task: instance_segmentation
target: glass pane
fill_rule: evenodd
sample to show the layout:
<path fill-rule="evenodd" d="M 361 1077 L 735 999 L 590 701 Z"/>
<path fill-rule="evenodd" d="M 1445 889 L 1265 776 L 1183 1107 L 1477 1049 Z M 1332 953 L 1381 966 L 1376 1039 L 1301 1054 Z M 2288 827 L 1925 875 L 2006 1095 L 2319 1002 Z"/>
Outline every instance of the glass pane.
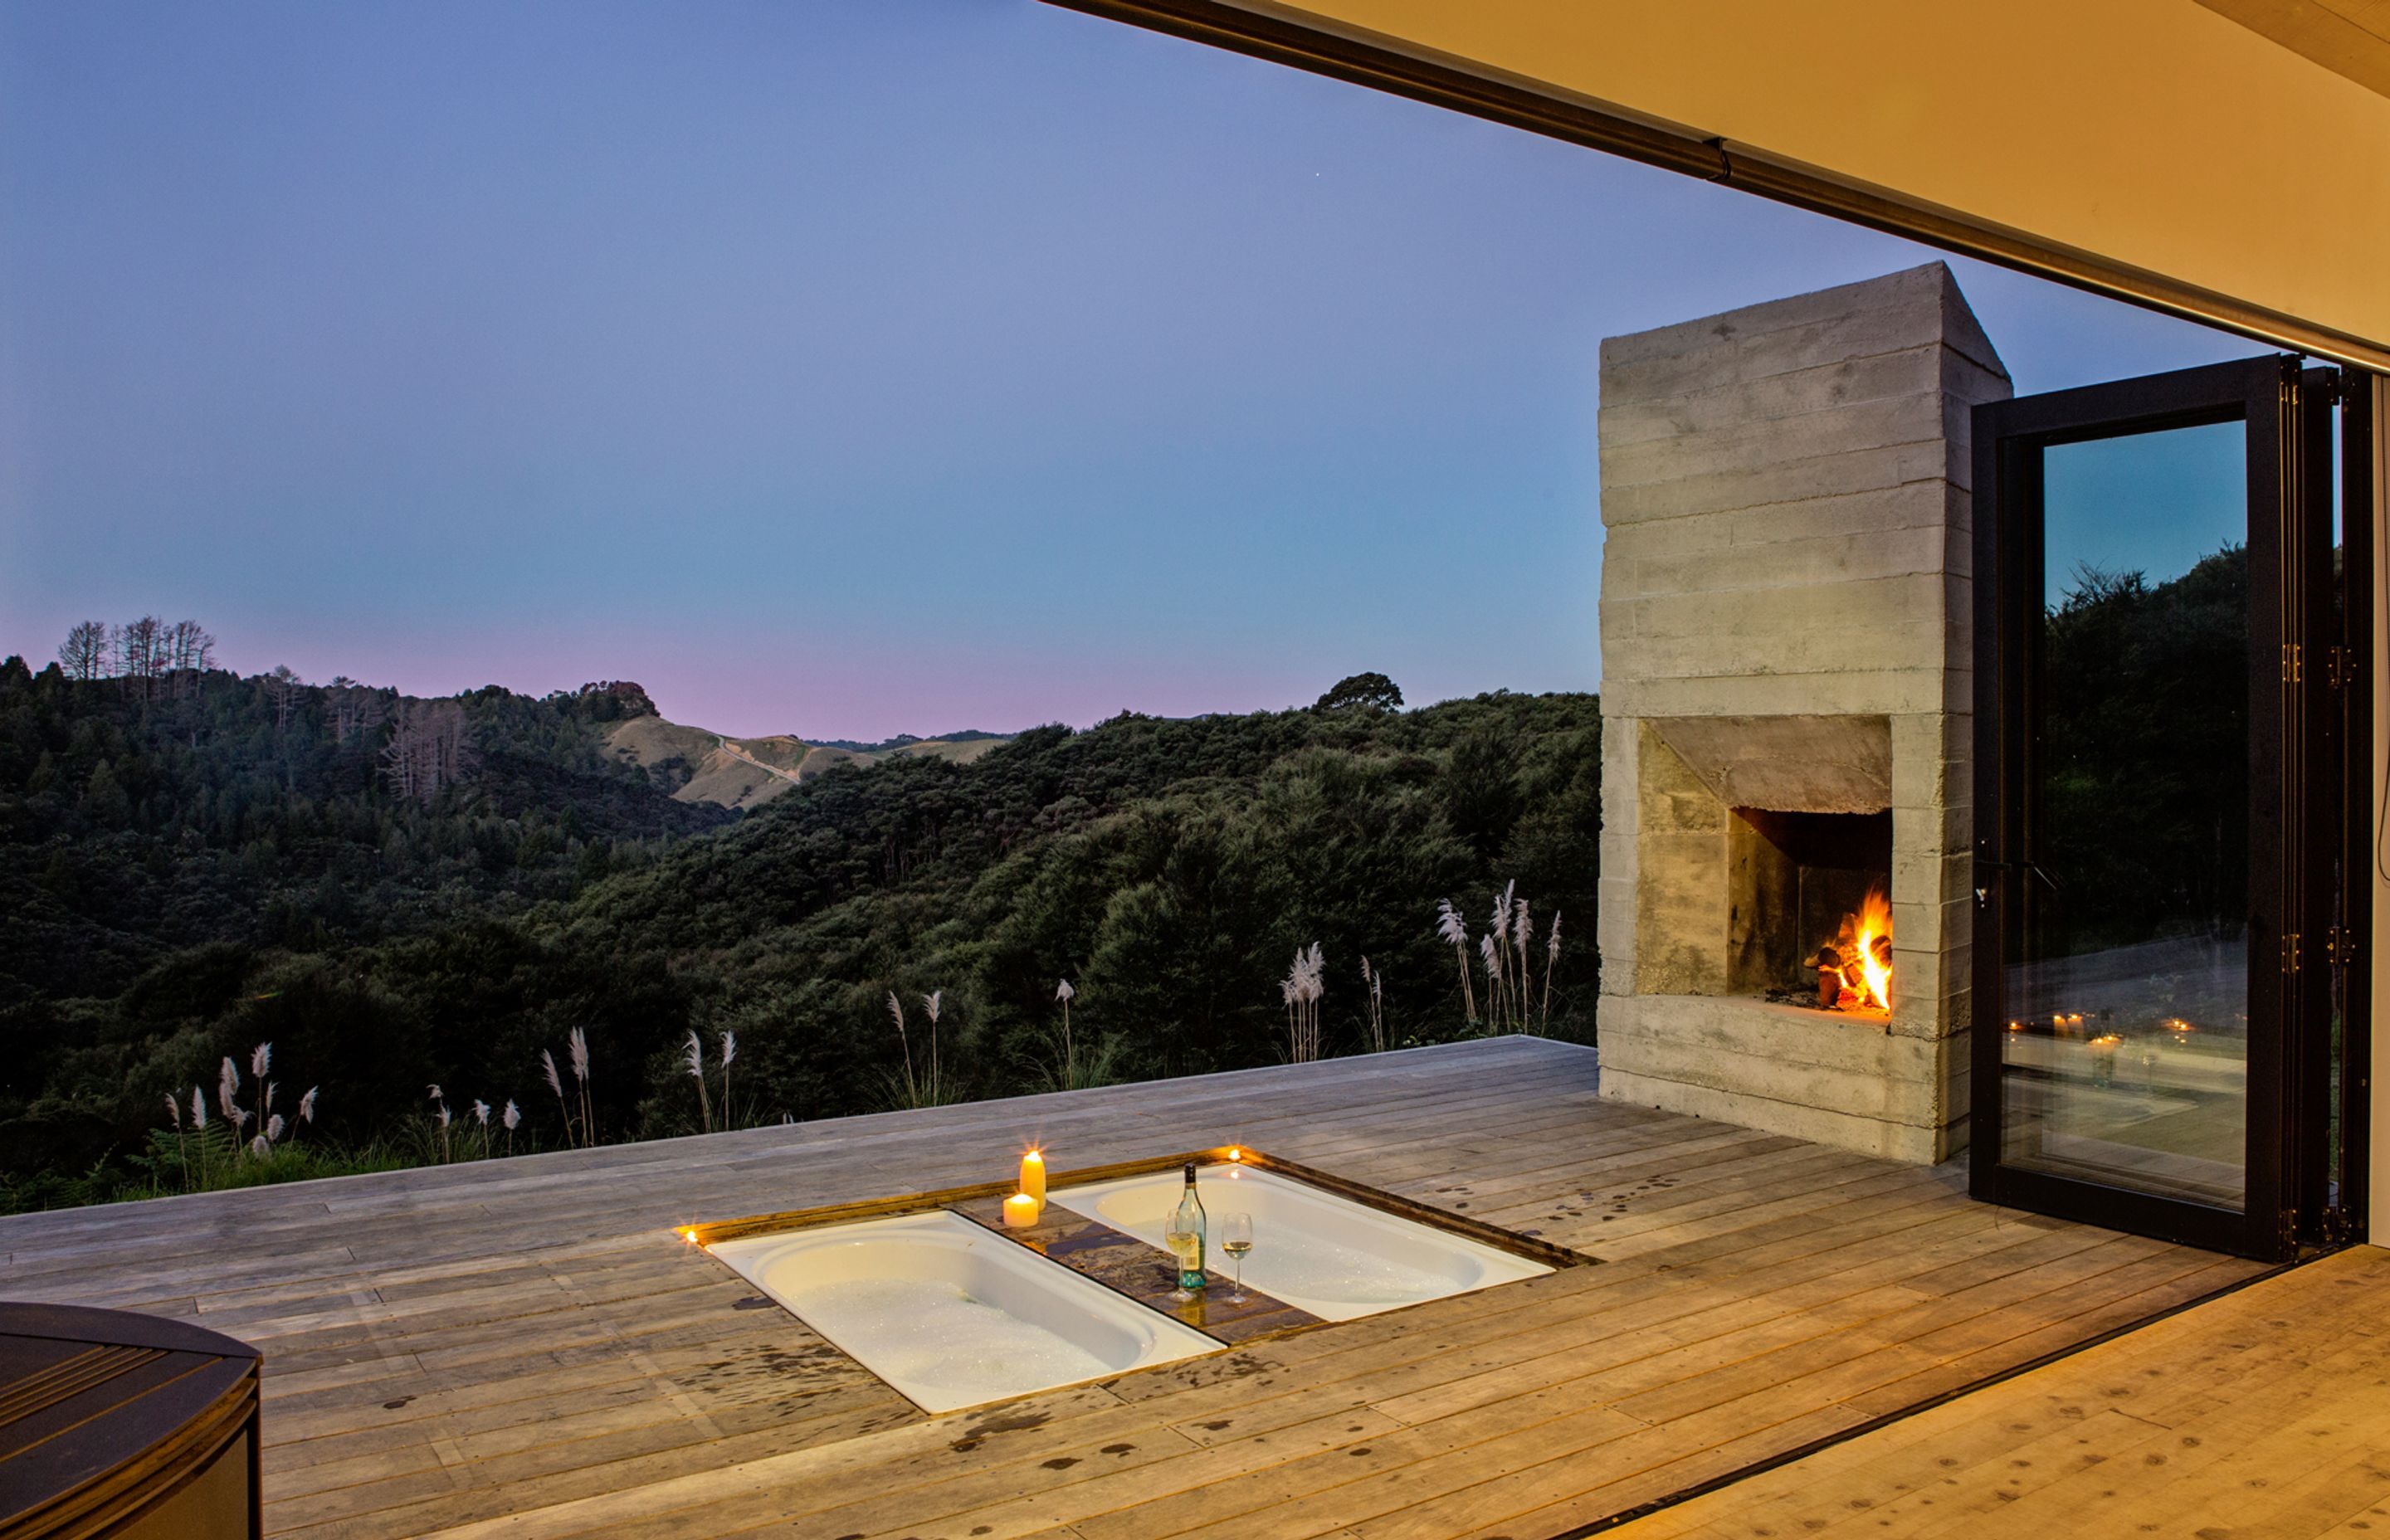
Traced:
<path fill-rule="evenodd" d="M 2054 446 L 2044 450 L 2044 597 L 2033 696 L 2037 725 L 2024 789 L 2027 852 L 2047 878 L 2023 877 L 2024 919 L 2007 960 L 2011 1018 L 2003 1026 L 2004 1160 L 2016 1166 L 2238 1210 L 2244 1201 L 2248 1036 L 2248 577 L 2244 427 L 2237 422 Z"/>

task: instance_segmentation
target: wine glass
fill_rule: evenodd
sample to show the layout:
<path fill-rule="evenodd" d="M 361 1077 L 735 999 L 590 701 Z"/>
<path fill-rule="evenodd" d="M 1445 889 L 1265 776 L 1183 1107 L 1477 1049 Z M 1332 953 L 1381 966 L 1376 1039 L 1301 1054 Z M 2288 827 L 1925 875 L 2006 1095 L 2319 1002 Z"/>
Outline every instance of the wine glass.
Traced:
<path fill-rule="evenodd" d="M 1243 1258 L 1253 1248 L 1253 1227 L 1251 1213 L 1239 1212 L 1227 1214 L 1223 1221 L 1222 1250 L 1235 1260 L 1235 1289 L 1227 1303 L 1240 1303 L 1248 1299 L 1241 1283 L 1241 1265 Z"/>

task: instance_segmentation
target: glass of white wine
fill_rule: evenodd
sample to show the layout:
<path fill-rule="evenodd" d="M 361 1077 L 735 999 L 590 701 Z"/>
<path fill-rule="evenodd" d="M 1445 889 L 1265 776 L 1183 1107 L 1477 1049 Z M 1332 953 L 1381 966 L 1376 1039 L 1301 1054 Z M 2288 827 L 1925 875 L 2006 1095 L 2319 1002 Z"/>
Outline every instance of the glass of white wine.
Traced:
<path fill-rule="evenodd" d="M 1252 1215 L 1248 1213 L 1240 1212 L 1227 1214 L 1223 1221 L 1222 1248 L 1236 1263 L 1234 1292 L 1229 1296 L 1228 1303 L 1242 1303 L 1248 1298 L 1241 1285 L 1241 1265 L 1244 1258 L 1253 1248 L 1253 1230 Z"/>

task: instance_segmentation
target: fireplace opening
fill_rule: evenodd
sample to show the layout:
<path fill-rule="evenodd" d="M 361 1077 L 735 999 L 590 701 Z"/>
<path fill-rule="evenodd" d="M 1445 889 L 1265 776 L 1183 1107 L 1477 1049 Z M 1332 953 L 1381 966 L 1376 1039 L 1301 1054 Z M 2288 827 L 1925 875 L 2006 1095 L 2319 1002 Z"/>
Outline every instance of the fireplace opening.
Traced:
<path fill-rule="evenodd" d="M 1891 812 L 1809 813 L 1735 806 L 1729 827 L 1728 989 L 1820 1008 L 1882 1013 L 1889 1002 L 1891 964 L 1889 895 L 1893 831 Z"/>

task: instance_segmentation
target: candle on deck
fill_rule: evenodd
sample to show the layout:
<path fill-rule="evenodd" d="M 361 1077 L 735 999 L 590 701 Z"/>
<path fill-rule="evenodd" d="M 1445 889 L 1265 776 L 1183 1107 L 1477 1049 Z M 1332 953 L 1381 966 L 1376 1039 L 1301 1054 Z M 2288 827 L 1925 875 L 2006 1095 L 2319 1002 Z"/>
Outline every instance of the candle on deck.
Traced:
<path fill-rule="evenodd" d="M 1030 1227 L 1037 1222 L 1040 1206 L 1038 1200 L 1025 1193 L 1018 1193 L 1006 1199 L 1003 1205 L 1004 1223 L 1009 1227 Z"/>
<path fill-rule="evenodd" d="M 1039 1210 L 1045 1205 L 1047 1195 L 1047 1173 L 1041 1150 L 1031 1149 L 1021 1158 L 1019 1191 L 1031 1199 Z"/>

